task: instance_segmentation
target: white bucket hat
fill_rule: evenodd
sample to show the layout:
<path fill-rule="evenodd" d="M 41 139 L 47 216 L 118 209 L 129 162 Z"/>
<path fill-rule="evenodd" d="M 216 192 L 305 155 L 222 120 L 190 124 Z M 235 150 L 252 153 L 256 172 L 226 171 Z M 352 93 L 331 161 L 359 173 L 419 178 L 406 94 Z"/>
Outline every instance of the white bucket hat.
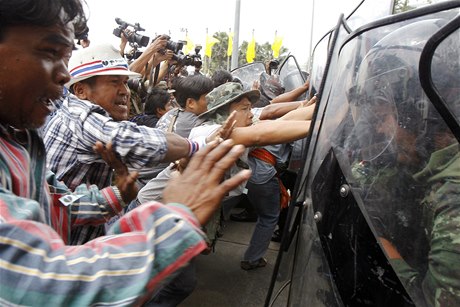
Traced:
<path fill-rule="evenodd" d="M 141 75 L 137 73 L 129 71 L 128 64 L 127 62 L 111 44 L 103 44 L 99 45 L 92 45 L 87 48 L 85 48 L 74 51 L 69 61 L 68 69 L 72 79 L 66 84 L 67 89 L 76 83 L 94 76 L 105 75 L 124 75 L 133 78 L 141 77 Z"/>

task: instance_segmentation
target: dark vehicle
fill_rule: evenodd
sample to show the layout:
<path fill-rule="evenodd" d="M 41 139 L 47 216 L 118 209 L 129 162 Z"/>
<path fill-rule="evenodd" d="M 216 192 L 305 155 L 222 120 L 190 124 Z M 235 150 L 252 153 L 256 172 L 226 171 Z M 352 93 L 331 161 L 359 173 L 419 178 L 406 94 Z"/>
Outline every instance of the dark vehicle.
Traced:
<path fill-rule="evenodd" d="M 312 65 L 310 95 L 316 93 L 319 98 L 310 137 L 302 144 L 299 173 L 289 211 L 289 216 L 265 306 L 460 306 L 460 29 L 460 1 L 445 1 L 369 22 L 362 17 L 377 1 L 363 1 L 361 7 L 348 18 L 341 17 L 335 28 L 326 35 L 316 47 Z"/>

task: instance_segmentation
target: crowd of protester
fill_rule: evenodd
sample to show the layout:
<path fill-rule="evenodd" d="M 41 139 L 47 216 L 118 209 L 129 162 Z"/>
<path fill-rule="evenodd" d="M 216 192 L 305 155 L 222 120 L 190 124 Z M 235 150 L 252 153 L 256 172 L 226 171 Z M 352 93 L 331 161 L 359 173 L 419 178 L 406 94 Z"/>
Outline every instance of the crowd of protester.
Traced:
<path fill-rule="evenodd" d="M 262 238 L 256 228 L 249 249 L 258 245 L 256 253 L 246 253 L 241 262 L 241 269 L 248 270 L 266 265 L 264 257 L 280 211 L 280 191 L 274 162 L 259 158 L 252 153 L 269 145 L 286 149 L 290 142 L 307 137 L 315 101 L 286 102 L 278 105 L 268 103 L 262 108 L 252 109 L 261 97 L 258 87 L 247 91 L 227 70 L 218 71 L 212 76 L 202 75 L 200 62 L 194 63 L 194 72 L 189 76 L 167 45 L 169 37 L 160 35 L 135 59 L 126 59 L 125 49 L 130 31 L 122 32 L 119 50 L 103 42 L 90 42 L 83 4 L 78 0 L 25 0 L 20 3 L 0 0 L 0 57 L 3 69 L 0 73 L 0 105 L 4 111 L 0 117 L 0 241 L 2 246 L 0 272 L 0 305 L 93 305 L 100 304 L 176 306 L 190 294 L 196 286 L 193 258 L 201 253 L 209 253 L 214 246 L 222 223 L 225 204 L 231 208 L 240 195 L 257 193 L 245 183 L 263 184 L 266 176 L 277 188 L 267 190 L 273 199 L 269 219 L 259 205 L 255 206 L 258 217 L 257 228 L 264 228 Z M 279 157 L 272 154 L 269 158 L 286 162 L 287 156 Z"/>

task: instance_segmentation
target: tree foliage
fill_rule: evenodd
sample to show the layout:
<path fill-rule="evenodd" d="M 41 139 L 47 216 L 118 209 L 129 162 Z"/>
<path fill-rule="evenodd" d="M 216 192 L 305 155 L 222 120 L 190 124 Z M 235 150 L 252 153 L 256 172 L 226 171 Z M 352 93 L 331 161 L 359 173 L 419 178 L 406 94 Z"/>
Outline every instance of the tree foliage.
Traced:
<path fill-rule="evenodd" d="M 230 70 L 231 57 L 227 57 L 228 43 L 228 33 L 224 32 L 217 32 L 212 36 L 220 41 L 214 45 L 212 49 L 212 55 L 210 59 L 207 57 L 204 58 L 204 72 L 211 75 L 217 70 L 222 69 Z M 260 61 L 265 62 L 273 59 L 273 53 L 271 49 L 271 42 L 266 42 L 262 44 L 256 42 L 256 56 L 254 61 Z M 238 48 L 239 52 L 238 62 L 238 66 L 246 65 L 246 53 L 248 45 L 248 41 L 243 41 Z M 288 51 L 286 47 L 282 46 L 280 52 L 280 62 L 285 57 Z M 232 47 L 236 49 L 236 46 Z"/>
<path fill-rule="evenodd" d="M 404 12 L 415 9 L 417 7 L 412 4 L 412 5 L 410 4 L 414 2 L 413 0 L 395 0 L 394 3 L 393 11 L 395 14 L 398 13 Z M 433 2 L 430 0 L 425 0 L 424 2 L 427 4 L 431 4 Z"/>

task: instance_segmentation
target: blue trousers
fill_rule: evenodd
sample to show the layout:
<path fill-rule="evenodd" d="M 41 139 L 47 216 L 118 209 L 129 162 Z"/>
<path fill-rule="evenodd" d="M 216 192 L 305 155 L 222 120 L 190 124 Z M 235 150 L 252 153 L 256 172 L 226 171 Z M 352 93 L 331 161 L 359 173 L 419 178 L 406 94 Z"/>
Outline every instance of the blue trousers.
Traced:
<path fill-rule="evenodd" d="M 151 300 L 144 305 L 144 307 L 173 307 L 177 306 L 191 294 L 195 288 L 197 284 L 196 273 L 196 265 L 193 259 L 186 267 L 182 268 L 179 274 L 155 294 Z"/>
<path fill-rule="evenodd" d="M 248 190 L 248 197 L 253 206 L 258 218 L 257 222 L 248 247 L 243 256 L 243 260 L 251 262 L 255 262 L 264 256 L 267 250 L 271 240 L 271 238 L 276 227 L 280 211 L 280 190 L 278 178 L 274 177 L 263 184 L 256 184 L 248 182 L 246 186 Z"/>

